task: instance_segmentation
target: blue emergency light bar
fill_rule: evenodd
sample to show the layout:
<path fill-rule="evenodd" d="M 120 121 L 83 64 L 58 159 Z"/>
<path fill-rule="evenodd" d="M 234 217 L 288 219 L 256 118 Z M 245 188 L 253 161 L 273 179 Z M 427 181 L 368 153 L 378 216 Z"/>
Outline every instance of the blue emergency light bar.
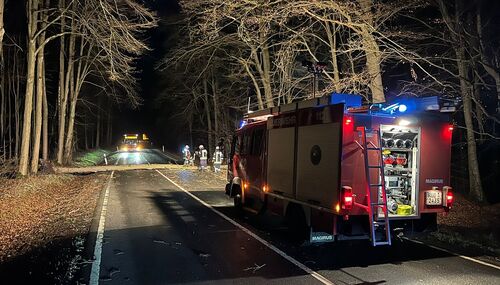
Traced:
<path fill-rule="evenodd" d="M 433 111 L 450 112 L 455 110 L 455 108 L 450 108 L 442 109 L 440 103 L 439 98 L 436 96 L 413 98 L 397 98 L 386 103 L 367 105 L 362 106 L 362 98 L 360 95 L 350 94 L 341 94 L 333 93 L 330 97 L 330 104 L 337 104 L 341 103 L 345 104 L 346 110 L 357 112 L 385 113 L 388 114 L 405 113 L 429 111 Z"/>
<path fill-rule="evenodd" d="M 386 115 L 392 115 L 406 113 L 430 111 L 449 112 L 455 111 L 456 107 L 451 103 L 443 104 L 442 108 L 438 96 L 415 98 L 403 98 L 399 97 L 386 103 L 366 105 L 362 105 L 362 96 L 355 94 L 342 94 L 334 93 L 330 95 L 291 103 L 253 112 L 247 113 L 239 125 L 239 129 L 243 128 L 246 124 L 257 121 L 267 120 L 268 117 L 277 115 L 286 112 L 291 112 L 300 109 L 312 107 L 323 107 L 327 105 L 340 104 L 344 104 L 344 111 L 351 113 L 364 113 Z"/>
<path fill-rule="evenodd" d="M 362 98 L 360 95 L 352 94 L 346 94 L 332 93 L 330 97 L 330 104 L 338 104 L 342 103 L 345 104 L 345 108 L 357 107 L 361 107 L 362 105 Z"/>

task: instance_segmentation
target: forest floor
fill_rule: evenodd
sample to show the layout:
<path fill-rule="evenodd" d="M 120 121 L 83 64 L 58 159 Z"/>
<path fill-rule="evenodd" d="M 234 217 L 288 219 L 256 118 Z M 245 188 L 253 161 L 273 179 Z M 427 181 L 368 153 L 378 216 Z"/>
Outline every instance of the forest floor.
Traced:
<path fill-rule="evenodd" d="M 469 255 L 475 255 L 479 253 L 488 256 L 496 263 L 500 263 L 500 203 L 489 205 L 481 205 L 468 199 L 463 195 L 455 193 L 455 201 L 451 210 L 445 215 L 438 215 L 438 230 L 427 235 L 418 238 L 419 240 L 439 246 L 450 250 L 454 252 L 460 252 Z"/>
<path fill-rule="evenodd" d="M 82 253 L 100 193 L 104 186 L 108 175 L 104 174 L 83 176 L 61 175 L 41 175 L 17 179 L 0 179 L 0 235 L 0 280 L 10 280 L 6 284 L 20 284 L 36 280 L 38 284 L 65 284 L 72 280 L 83 260 Z"/>
<path fill-rule="evenodd" d="M 99 165 L 104 159 L 104 155 L 108 155 L 111 151 L 104 149 L 94 149 L 96 150 L 91 150 L 80 153 L 76 155 L 73 163 L 72 166 L 81 167 L 92 166 Z"/>

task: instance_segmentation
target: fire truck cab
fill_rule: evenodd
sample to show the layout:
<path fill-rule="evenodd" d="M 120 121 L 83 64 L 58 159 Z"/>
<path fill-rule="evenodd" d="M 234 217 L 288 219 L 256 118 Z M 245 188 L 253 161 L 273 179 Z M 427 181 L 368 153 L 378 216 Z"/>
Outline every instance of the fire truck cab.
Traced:
<path fill-rule="evenodd" d="M 228 163 L 226 194 L 233 198 L 236 207 L 251 209 L 258 212 L 266 210 L 285 217 L 288 225 L 298 239 L 305 239 L 311 242 L 328 242 L 337 240 L 369 238 L 374 246 L 391 244 L 391 227 L 419 230 L 435 227 L 437 214 L 446 212 L 452 207 L 453 197 L 450 181 L 451 140 L 453 127 L 450 123 L 449 108 L 442 107 L 437 97 L 418 98 L 385 104 L 362 106 L 360 95 L 333 94 L 329 96 L 288 104 L 247 114 L 234 136 Z"/>

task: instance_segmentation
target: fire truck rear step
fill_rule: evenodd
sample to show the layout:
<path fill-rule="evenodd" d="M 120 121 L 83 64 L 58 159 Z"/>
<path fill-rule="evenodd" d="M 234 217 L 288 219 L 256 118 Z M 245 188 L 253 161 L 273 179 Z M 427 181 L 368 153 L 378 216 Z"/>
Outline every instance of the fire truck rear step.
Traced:
<path fill-rule="evenodd" d="M 391 245 L 391 237 L 389 219 L 388 214 L 384 172 L 384 164 L 382 156 L 382 148 L 376 146 L 371 142 L 367 142 L 367 132 L 369 132 L 369 137 L 376 136 L 378 145 L 381 146 L 382 142 L 381 134 L 379 130 L 368 130 L 364 127 L 359 127 L 358 129 L 361 133 L 363 156 L 364 154 L 366 181 L 366 186 L 367 208 L 369 217 L 370 229 L 370 239 L 373 246 L 386 245 Z M 370 172 L 371 169 L 379 169 L 377 177 L 379 183 L 371 183 Z M 375 151 L 377 155 L 377 165 L 370 165 L 369 153 L 371 151 Z M 372 194 L 372 188 L 376 187 L 376 196 L 377 202 L 371 202 Z M 380 231 L 383 227 L 382 235 L 379 239 Z M 374 147 L 367 147 L 371 145 Z"/>

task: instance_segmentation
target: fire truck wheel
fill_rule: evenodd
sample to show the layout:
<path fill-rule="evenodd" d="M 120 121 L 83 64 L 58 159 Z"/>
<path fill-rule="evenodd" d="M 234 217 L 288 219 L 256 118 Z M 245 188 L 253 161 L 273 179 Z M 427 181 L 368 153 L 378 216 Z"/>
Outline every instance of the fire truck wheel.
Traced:
<path fill-rule="evenodd" d="M 234 196 L 233 200 L 234 204 L 234 208 L 235 208 L 238 214 L 242 214 L 243 212 L 243 205 L 242 201 L 241 196 L 242 195 L 238 194 Z"/>
<path fill-rule="evenodd" d="M 286 224 L 292 240 L 296 242 L 302 242 L 308 238 L 309 230 L 308 225 L 307 227 L 306 217 L 303 210 L 301 206 L 296 204 L 292 203 L 288 205 L 286 213 Z"/>

